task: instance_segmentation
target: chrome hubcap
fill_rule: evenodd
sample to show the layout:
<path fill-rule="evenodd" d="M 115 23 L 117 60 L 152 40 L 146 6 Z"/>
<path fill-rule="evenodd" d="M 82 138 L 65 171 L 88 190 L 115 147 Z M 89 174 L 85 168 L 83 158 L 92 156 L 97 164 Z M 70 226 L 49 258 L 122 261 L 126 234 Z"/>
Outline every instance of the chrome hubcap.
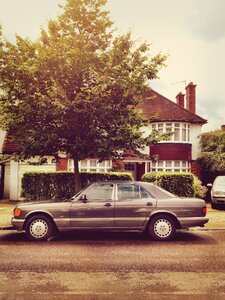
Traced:
<path fill-rule="evenodd" d="M 154 231 L 157 236 L 162 237 L 164 238 L 169 236 L 170 235 L 172 231 L 172 227 L 170 222 L 168 220 L 164 219 L 159 219 L 159 220 L 155 222 L 154 227 Z"/>
<path fill-rule="evenodd" d="M 35 220 L 31 223 L 30 228 L 30 233 L 33 237 L 37 238 L 41 238 L 45 236 L 48 230 L 48 224 L 42 219 L 39 219 Z"/>

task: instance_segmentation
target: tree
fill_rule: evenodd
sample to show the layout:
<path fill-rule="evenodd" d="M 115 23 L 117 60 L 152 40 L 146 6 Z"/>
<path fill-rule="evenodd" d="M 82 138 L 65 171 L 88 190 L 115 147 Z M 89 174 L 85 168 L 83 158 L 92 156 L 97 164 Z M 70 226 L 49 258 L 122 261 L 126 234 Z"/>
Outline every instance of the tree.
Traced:
<path fill-rule="evenodd" d="M 223 130 L 215 130 L 217 131 L 213 131 L 205 133 L 200 136 L 200 140 L 201 152 L 199 157 L 198 160 L 204 172 L 210 172 L 214 173 L 221 172 L 225 173 L 225 131 Z"/>
<path fill-rule="evenodd" d="M 137 108 L 145 92 L 149 87 L 149 80 L 156 78 L 159 70 L 164 64 L 166 56 L 161 54 L 151 56 L 150 47 L 146 43 L 138 44 L 132 40 L 130 32 L 120 36 L 115 36 L 112 27 L 112 23 L 104 6 L 107 0 L 67 0 L 60 16 L 55 20 L 49 21 L 47 29 L 42 29 L 39 39 L 34 42 L 17 36 L 15 45 L 0 38 L 0 87 L 3 91 L 1 99 L 2 121 L 6 130 L 12 133 L 13 140 L 20 146 L 20 158 L 26 159 L 36 155 L 43 157 L 47 155 L 52 155 L 57 158 L 61 152 L 68 154 L 74 160 L 75 180 L 76 191 L 80 189 L 80 182 L 78 166 L 78 161 L 90 157 L 96 157 L 102 160 L 111 158 L 120 157 L 124 149 L 136 150 L 142 148 L 149 140 L 142 137 L 141 128 L 148 122 L 141 115 Z"/>

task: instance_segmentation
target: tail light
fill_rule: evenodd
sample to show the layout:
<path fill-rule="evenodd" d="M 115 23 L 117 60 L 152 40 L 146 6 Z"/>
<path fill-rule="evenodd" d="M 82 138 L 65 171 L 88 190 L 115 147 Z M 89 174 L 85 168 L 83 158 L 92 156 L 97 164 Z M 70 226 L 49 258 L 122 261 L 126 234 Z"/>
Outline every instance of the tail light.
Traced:
<path fill-rule="evenodd" d="M 206 206 L 204 207 L 202 207 L 202 212 L 203 216 L 205 216 L 207 212 L 207 210 Z"/>

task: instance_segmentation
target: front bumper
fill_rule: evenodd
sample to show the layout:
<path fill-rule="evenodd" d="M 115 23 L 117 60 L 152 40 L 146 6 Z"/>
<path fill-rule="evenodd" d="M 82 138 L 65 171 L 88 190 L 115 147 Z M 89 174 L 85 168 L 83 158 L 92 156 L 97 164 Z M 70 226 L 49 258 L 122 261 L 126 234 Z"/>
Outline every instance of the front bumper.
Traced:
<path fill-rule="evenodd" d="M 180 223 L 182 229 L 189 228 L 189 227 L 202 226 L 208 222 L 210 220 L 206 217 L 191 217 L 189 218 L 178 218 L 178 220 Z"/>
<path fill-rule="evenodd" d="M 220 196 L 222 197 L 217 197 L 213 196 L 212 199 L 212 203 L 219 204 L 225 204 L 225 197 Z"/>
<path fill-rule="evenodd" d="M 19 231 L 23 231 L 23 227 L 25 220 L 26 219 L 20 219 L 12 218 L 11 222 L 14 228 L 18 230 Z"/>

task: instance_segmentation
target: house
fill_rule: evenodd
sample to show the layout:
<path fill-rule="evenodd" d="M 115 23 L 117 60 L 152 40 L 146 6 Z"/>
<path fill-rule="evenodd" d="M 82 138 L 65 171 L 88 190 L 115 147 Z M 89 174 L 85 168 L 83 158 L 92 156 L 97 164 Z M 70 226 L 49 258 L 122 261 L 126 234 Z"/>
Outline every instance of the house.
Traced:
<path fill-rule="evenodd" d="M 150 90 L 145 97 L 145 101 L 141 104 L 140 109 L 145 117 L 150 118 L 154 117 L 149 127 L 143 128 L 143 134 L 147 136 L 155 129 L 160 133 L 172 133 L 170 140 L 160 142 L 145 148 L 144 155 L 145 153 L 147 158 L 142 158 L 129 151 L 125 151 L 123 159 L 117 160 L 109 160 L 101 162 L 96 159 L 92 158 L 81 161 L 79 166 L 81 171 L 86 172 L 106 172 L 114 168 L 131 172 L 135 180 L 139 180 L 144 173 L 156 171 L 165 171 L 192 172 L 198 176 L 200 171 L 198 166 L 195 161 L 199 152 L 198 138 L 202 127 L 207 121 L 196 114 L 196 86 L 191 82 L 186 87 L 186 96 L 180 92 L 176 98 L 176 103 L 168 99 L 154 90 Z M 21 180 L 24 173 L 30 171 L 73 171 L 73 161 L 65 155 L 56 163 L 52 162 L 52 158 L 48 157 L 47 164 L 41 166 L 36 164 L 38 157 L 28 161 L 22 161 L 18 162 L 11 159 L 2 162 L 1 167 L 1 194 L 0 196 L 14 200 L 20 199 L 21 189 Z M 0 141 L 1 153 L 6 154 L 10 154 L 14 153 L 18 150 L 15 144 L 12 143 L 8 134 L 0 130 Z"/>

